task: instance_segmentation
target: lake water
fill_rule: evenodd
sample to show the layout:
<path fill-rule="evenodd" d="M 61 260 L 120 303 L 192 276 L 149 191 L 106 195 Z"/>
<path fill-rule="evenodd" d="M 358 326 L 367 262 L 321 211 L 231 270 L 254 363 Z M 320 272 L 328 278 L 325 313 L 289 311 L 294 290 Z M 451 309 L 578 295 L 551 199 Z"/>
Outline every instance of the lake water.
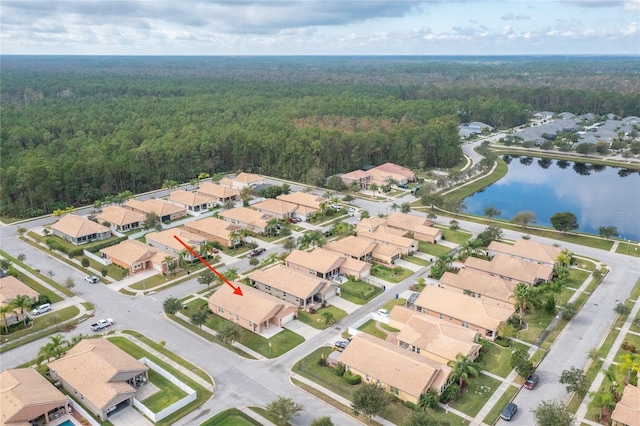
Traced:
<path fill-rule="evenodd" d="M 568 211 L 576 215 L 579 225 L 579 231 L 598 235 L 598 226 L 616 226 L 622 238 L 640 241 L 640 173 L 632 170 L 565 161 L 525 157 L 503 156 L 509 165 L 508 173 L 499 181 L 464 200 L 468 213 L 483 215 L 485 207 L 492 205 L 502 212 L 500 218 L 509 219 L 521 211 L 531 211 L 535 213 L 538 225 L 551 227 L 549 219 L 554 213 Z"/>

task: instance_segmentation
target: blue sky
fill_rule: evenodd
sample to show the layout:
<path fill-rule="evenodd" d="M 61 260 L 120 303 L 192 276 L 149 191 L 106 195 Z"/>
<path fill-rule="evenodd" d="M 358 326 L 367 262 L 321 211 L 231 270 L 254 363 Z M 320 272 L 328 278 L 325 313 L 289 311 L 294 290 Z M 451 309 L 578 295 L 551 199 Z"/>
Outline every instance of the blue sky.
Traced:
<path fill-rule="evenodd" d="M 395 1 L 314 0 L 292 1 L 215 1 L 113 0 L 109 1 L 73 0 L 16 1 L 4 0 L 0 4 L 0 47 L 2 54 L 155 55 L 494 55 L 543 54 L 640 54 L 640 0 L 581 0 L 495 1 L 473 0 Z"/>

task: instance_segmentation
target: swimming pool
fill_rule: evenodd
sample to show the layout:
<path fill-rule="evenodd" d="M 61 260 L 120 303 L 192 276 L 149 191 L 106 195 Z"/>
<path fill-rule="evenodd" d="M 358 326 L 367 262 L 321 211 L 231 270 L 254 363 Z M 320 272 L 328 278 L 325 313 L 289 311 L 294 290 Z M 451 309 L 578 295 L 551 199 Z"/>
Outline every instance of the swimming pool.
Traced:
<path fill-rule="evenodd" d="M 75 426 L 75 423 L 72 421 L 68 419 L 69 420 L 66 420 L 62 423 L 57 426 Z"/>

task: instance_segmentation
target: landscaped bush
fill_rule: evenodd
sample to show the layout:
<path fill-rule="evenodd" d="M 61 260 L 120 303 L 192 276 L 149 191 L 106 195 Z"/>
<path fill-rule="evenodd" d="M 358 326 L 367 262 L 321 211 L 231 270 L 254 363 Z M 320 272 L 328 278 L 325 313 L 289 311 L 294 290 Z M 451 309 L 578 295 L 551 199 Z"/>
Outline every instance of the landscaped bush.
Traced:
<path fill-rule="evenodd" d="M 453 401 L 455 401 L 460 395 L 460 388 L 458 384 L 454 383 L 453 383 L 441 394 L 440 401 L 442 403 L 447 403 Z"/>
<path fill-rule="evenodd" d="M 345 367 L 345 365 L 341 363 L 340 363 L 336 366 L 335 370 L 335 374 L 338 376 L 343 376 L 346 370 Z"/>
<path fill-rule="evenodd" d="M 350 371 L 346 371 L 343 375 L 343 378 L 346 383 L 350 385 L 356 385 L 361 383 L 361 376 L 356 374 L 352 374 Z"/>
<path fill-rule="evenodd" d="M 89 267 L 90 263 L 89 259 L 85 257 L 83 257 L 81 261 L 81 265 L 86 268 Z"/>

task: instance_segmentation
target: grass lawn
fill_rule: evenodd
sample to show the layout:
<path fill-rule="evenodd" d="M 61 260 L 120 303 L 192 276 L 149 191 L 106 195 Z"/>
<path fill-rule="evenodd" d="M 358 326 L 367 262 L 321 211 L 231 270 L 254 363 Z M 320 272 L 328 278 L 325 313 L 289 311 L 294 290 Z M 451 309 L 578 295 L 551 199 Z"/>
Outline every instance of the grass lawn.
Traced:
<path fill-rule="evenodd" d="M 86 257 L 89 261 L 89 266 L 95 270 L 100 272 L 97 276 L 102 279 L 101 275 L 101 271 L 106 268 L 107 272 L 107 275 L 113 279 L 118 281 L 122 279 L 127 276 L 127 271 L 123 268 L 119 267 L 113 263 L 106 266 L 89 257 Z M 74 258 L 79 262 L 82 262 L 82 259 L 86 256 L 81 255 Z M 93 275 L 94 273 L 86 268 L 82 268 L 83 272 Z"/>
<path fill-rule="evenodd" d="M 18 330 L 13 332 L 8 335 L 0 335 L 3 344 L 31 334 L 37 333 L 48 327 L 56 325 L 62 325 L 62 323 L 69 320 L 80 313 L 79 309 L 75 306 L 69 306 L 69 307 L 40 316 L 36 316 L 32 321 L 27 324 L 27 328 Z M 59 327 L 52 330 L 45 334 L 52 334 L 59 331 Z M 4 328 L 2 328 L 2 332 L 4 332 Z M 4 347 L 3 350 L 7 350 Z"/>
<path fill-rule="evenodd" d="M 0 250 L 0 254 L 7 259 L 18 265 L 32 274 L 36 276 L 41 280 L 46 282 L 57 290 L 70 297 L 76 296 L 74 292 L 50 278 L 44 273 L 47 271 L 40 271 L 39 269 L 35 269 L 21 262 L 9 255 L 5 252 Z M 74 264 L 66 257 L 63 257 L 53 253 L 41 246 L 28 239 L 22 238 L 23 241 L 43 251 L 49 255 L 53 256 L 74 267 L 78 266 Z"/>
<path fill-rule="evenodd" d="M 443 245 L 437 244 L 433 244 L 422 241 L 420 241 L 418 250 L 423 253 L 431 255 L 437 258 L 446 254 L 452 250 L 448 247 Z"/>
<path fill-rule="evenodd" d="M 569 268 L 569 274 L 566 281 L 566 286 L 578 289 L 582 285 L 589 275 L 588 271 L 581 270 L 573 268 Z"/>
<path fill-rule="evenodd" d="M 406 302 L 406 299 L 402 298 L 397 298 L 399 299 L 393 299 L 387 302 L 382 305 L 382 309 L 385 309 L 389 311 L 395 306 L 405 306 Z"/>
<path fill-rule="evenodd" d="M 397 283 L 412 275 L 413 271 L 398 266 L 391 268 L 381 265 L 373 265 L 371 269 L 371 274 L 376 277 L 392 283 Z"/>
<path fill-rule="evenodd" d="M 299 311 L 298 316 L 298 320 L 317 329 L 326 329 L 332 325 L 325 324 L 322 314 L 324 312 L 330 312 L 333 316 L 334 323 L 345 317 L 347 313 L 341 309 L 334 306 L 327 306 L 327 307 L 318 309 L 314 314 L 301 310 Z"/>
<path fill-rule="evenodd" d="M 525 314 L 524 319 L 527 325 L 527 329 L 518 332 L 518 338 L 529 343 L 534 343 L 535 341 L 552 321 L 555 315 L 545 313 L 543 309 L 539 309 L 531 313 Z"/>
<path fill-rule="evenodd" d="M 640 255 L 640 250 L 638 250 L 638 245 L 636 244 L 631 244 L 624 242 L 619 242 L 618 246 L 616 250 L 616 253 L 639 257 Z"/>
<path fill-rule="evenodd" d="M 151 369 L 148 372 L 149 381 L 160 389 L 159 391 L 145 399 L 141 402 L 154 413 L 157 413 L 163 409 L 185 397 L 188 394 L 163 376 Z"/>
<path fill-rule="evenodd" d="M 392 327 L 386 324 L 381 322 L 380 325 L 381 328 L 389 332 L 396 333 L 400 332 L 400 330 Z"/>
<path fill-rule="evenodd" d="M 490 411 L 487 415 L 483 420 L 483 423 L 491 425 L 495 424 L 498 419 L 500 414 L 508 402 L 512 400 L 518 391 L 518 388 L 512 386 L 508 386 L 510 387 L 505 391 L 496 404 Z"/>
<path fill-rule="evenodd" d="M 443 234 L 443 238 L 447 241 L 457 244 L 462 244 L 468 241 L 472 237 L 471 233 L 461 230 L 452 231 L 448 228 L 438 226 L 438 228 L 442 230 Z"/>
<path fill-rule="evenodd" d="M 508 348 L 502 347 L 490 341 L 486 341 L 483 345 L 481 359 L 480 363 L 483 369 L 499 376 L 506 378 L 512 369 L 510 364 L 511 354 L 513 350 L 520 348 L 527 350 L 527 346 L 517 342 L 511 342 L 511 347 Z"/>
<path fill-rule="evenodd" d="M 401 259 L 420 266 L 425 266 L 429 265 L 430 262 L 422 258 L 421 258 L 414 256 L 405 256 Z"/>
<path fill-rule="evenodd" d="M 359 330 L 379 338 L 384 340 L 387 336 L 387 334 L 376 327 L 376 321 L 372 320 L 369 320 L 357 329 Z"/>
<path fill-rule="evenodd" d="M 501 382 L 484 374 L 481 374 L 477 377 L 470 378 L 467 391 L 456 401 L 450 404 L 452 407 L 472 417 L 476 415 L 497 389 Z"/>
<path fill-rule="evenodd" d="M 210 418 L 206 421 L 200 424 L 200 426 L 235 426 L 256 425 L 260 426 L 260 423 L 254 420 L 246 414 L 236 408 L 232 408 L 221 412 Z"/>
<path fill-rule="evenodd" d="M 380 288 L 362 281 L 352 281 L 350 280 L 340 286 L 340 296 L 354 303 L 362 305 L 368 302 L 384 291 Z"/>

